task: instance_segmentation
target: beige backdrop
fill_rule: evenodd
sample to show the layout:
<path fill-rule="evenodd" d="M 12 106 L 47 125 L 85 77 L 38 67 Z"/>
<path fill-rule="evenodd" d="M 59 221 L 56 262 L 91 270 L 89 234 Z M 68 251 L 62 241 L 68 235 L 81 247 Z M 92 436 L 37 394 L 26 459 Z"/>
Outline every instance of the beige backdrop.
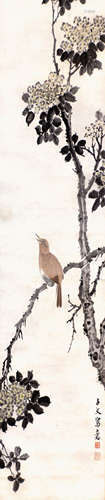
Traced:
<path fill-rule="evenodd" d="M 37 147 L 33 124 L 28 128 L 22 115 L 23 104 L 21 97 L 27 86 L 36 82 L 45 80 L 53 68 L 51 51 L 52 47 L 50 16 L 50 3 L 46 6 L 41 6 L 41 0 L 4 0 L 1 4 L 0 27 L 1 66 L 0 89 L 0 134 L 1 138 L 0 197 L 1 258 L 0 279 L 1 310 L 0 314 L 1 330 L 1 350 L 0 357 L 2 365 L 5 354 L 5 350 L 14 332 L 14 326 L 24 312 L 33 291 L 41 282 L 38 267 L 38 249 L 34 236 L 36 232 L 49 239 L 52 251 L 56 253 L 63 266 L 70 261 L 79 259 L 77 207 L 75 174 L 69 164 L 65 164 L 56 146 L 50 144 Z M 17 500 L 104 500 L 104 420 L 105 416 L 104 403 L 104 391 L 97 381 L 97 371 L 92 367 L 88 354 L 88 341 L 83 335 L 83 316 L 80 312 L 76 321 L 77 331 L 70 355 L 67 353 L 73 330 L 67 322 L 69 317 L 67 298 L 68 292 L 72 301 L 78 303 L 78 295 L 79 271 L 73 270 L 66 275 L 63 284 L 63 310 L 57 310 L 55 306 L 55 287 L 42 294 L 24 328 L 24 341 L 18 341 L 13 350 L 12 366 L 14 372 L 18 369 L 25 374 L 28 369 L 33 369 L 35 377 L 39 380 L 42 394 L 50 395 L 52 403 L 42 416 L 35 416 L 33 426 L 29 425 L 26 431 L 21 431 L 21 424 L 17 428 L 9 429 L 8 434 L 2 435 L 5 445 L 10 449 L 16 445 L 22 446 L 22 451 L 29 453 L 30 457 L 23 465 L 23 476 L 26 480 L 17 493 Z M 73 118 L 73 124 L 81 136 L 84 132 L 84 126 L 93 120 L 96 109 L 102 109 L 105 113 L 105 54 L 99 54 L 103 61 L 103 72 L 97 71 L 90 77 L 86 75 L 79 82 L 80 88 Z M 89 200 L 89 222 L 88 231 L 91 249 L 105 244 L 105 209 L 91 214 L 91 204 Z M 105 14 L 104 0 L 87 0 L 85 6 L 75 1 L 70 14 L 72 18 L 76 15 Z M 105 269 L 102 274 L 95 299 L 95 306 L 98 332 L 100 323 L 105 316 Z M 94 458 L 95 412 L 97 396 L 100 400 L 101 420 L 101 459 L 97 463 Z M 12 500 L 15 494 L 6 478 L 6 471 L 0 471 L 1 487 L 0 500 Z M 90 172 L 90 157 L 85 164 L 85 172 L 88 180 Z M 96 274 L 100 260 L 93 264 L 92 280 Z M 69 19 L 69 13 L 64 19 Z"/>

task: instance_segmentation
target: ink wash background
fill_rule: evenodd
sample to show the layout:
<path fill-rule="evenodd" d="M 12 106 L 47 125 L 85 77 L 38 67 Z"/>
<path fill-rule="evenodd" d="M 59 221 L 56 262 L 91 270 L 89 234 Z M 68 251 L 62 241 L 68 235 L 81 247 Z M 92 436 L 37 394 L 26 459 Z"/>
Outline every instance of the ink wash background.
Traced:
<path fill-rule="evenodd" d="M 56 146 L 50 144 L 37 147 L 33 124 L 28 128 L 22 115 L 23 104 L 20 97 L 27 86 L 39 80 L 43 82 L 53 69 L 51 49 L 52 45 L 50 18 L 51 9 L 49 4 L 42 7 L 41 0 L 4 1 L 1 6 L 0 25 L 1 67 L 0 90 L 0 125 L 1 147 L 0 188 L 0 219 L 1 241 L 0 295 L 1 351 L 0 355 L 1 365 L 6 354 L 5 350 L 14 332 L 14 326 L 25 310 L 32 292 L 41 282 L 38 266 L 38 248 L 35 239 L 35 232 L 48 238 L 51 249 L 58 257 L 64 267 L 68 262 L 80 259 L 78 239 L 77 199 L 77 179 L 70 165 L 65 163 Z M 22 432 L 20 424 L 2 436 L 5 445 L 10 450 L 16 445 L 21 446 L 23 452 L 29 453 L 30 457 L 23 465 L 22 475 L 26 480 L 17 493 L 17 499 L 34 500 L 103 500 L 105 492 L 104 473 L 104 447 L 105 443 L 104 428 L 105 409 L 104 404 L 104 391 L 97 381 L 97 371 L 92 367 L 88 354 L 88 340 L 83 335 L 83 316 L 80 312 L 76 321 L 77 330 L 70 354 L 67 353 L 73 331 L 67 322 L 69 318 L 67 298 L 68 292 L 72 301 L 78 303 L 78 288 L 80 273 L 74 269 L 66 274 L 63 284 L 63 307 L 61 311 L 55 308 L 56 295 L 55 287 L 44 292 L 35 306 L 24 330 L 24 340 L 19 340 L 14 348 L 12 361 L 13 373 L 18 369 L 26 375 L 27 369 L 33 369 L 35 377 L 40 381 L 41 395 L 48 394 L 51 398 L 51 404 L 43 416 L 35 416 L 33 425 L 29 424 L 27 430 Z M 95 109 L 102 109 L 105 113 L 105 53 L 100 53 L 103 63 L 103 71 L 95 71 L 91 77 L 87 75 L 80 79 L 80 89 L 77 102 L 73 105 L 74 114 L 73 119 L 74 129 L 83 137 L 85 125 L 94 120 Z M 105 210 L 91 214 L 91 199 L 89 204 L 89 223 L 88 232 L 91 249 L 105 245 Z M 104 1 L 88 0 L 84 6 L 75 1 L 70 13 L 59 21 L 72 19 L 76 15 L 105 15 Z M 99 332 L 100 321 L 105 317 L 105 270 L 103 270 L 95 299 L 96 318 Z M 98 396 L 100 400 L 101 420 L 101 458 L 99 462 L 94 461 L 95 421 L 96 400 Z M 1 488 L 0 499 L 12 499 L 14 495 L 5 470 L 0 472 Z M 96 275 L 97 267 L 101 260 L 92 264 L 92 280 Z M 88 181 L 91 164 L 87 157 L 85 170 Z M 67 68 L 67 62 L 63 67 Z"/>

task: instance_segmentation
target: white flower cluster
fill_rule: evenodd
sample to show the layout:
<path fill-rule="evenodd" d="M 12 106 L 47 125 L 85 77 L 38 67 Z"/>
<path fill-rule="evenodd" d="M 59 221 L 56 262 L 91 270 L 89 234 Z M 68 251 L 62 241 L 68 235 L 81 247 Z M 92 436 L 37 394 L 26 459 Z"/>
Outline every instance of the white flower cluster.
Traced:
<path fill-rule="evenodd" d="M 85 137 L 89 137 L 89 136 L 93 138 L 91 139 L 95 139 L 97 136 L 98 138 L 102 135 L 105 130 L 105 115 L 104 115 L 99 111 L 97 111 L 96 114 L 96 118 L 95 122 L 91 122 L 90 125 L 85 127 Z"/>
<path fill-rule="evenodd" d="M 90 42 L 94 42 L 96 44 L 100 39 L 100 35 L 104 33 L 105 33 L 105 17 L 96 15 L 92 20 L 89 18 L 85 16 L 83 18 L 79 17 L 75 17 L 72 25 L 68 23 L 63 23 L 61 27 L 62 31 L 64 31 L 64 38 L 66 39 L 61 42 L 61 48 L 64 50 L 71 51 L 72 49 L 80 54 L 84 51 L 88 50 L 88 46 Z"/>
<path fill-rule="evenodd" d="M 14 409 L 16 409 L 17 416 L 21 415 L 24 411 L 29 400 L 32 394 L 31 391 L 27 391 L 26 387 L 22 386 L 16 382 L 12 384 L 11 384 L 6 388 L 1 390 L 0 393 L 0 424 L 4 419 L 12 417 L 14 412 Z"/>
<path fill-rule="evenodd" d="M 28 96 L 29 94 L 28 101 L 28 106 L 29 110 L 33 109 L 35 113 L 39 113 L 40 110 L 47 111 L 49 107 L 49 106 L 53 105 L 58 104 L 59 100 L 59 95 L 63 95 L 66 90 L 68 89 L 67 84 L 65 86 L 64 81 L 64 76 L 62 75 L 58 75 L 54 72 L 50 72 L 49 76 L 47 81 L 46 79 L 42 85 L 40 82 L 35 83 L 35 85 L 33 85 L 27 88 Z"/>

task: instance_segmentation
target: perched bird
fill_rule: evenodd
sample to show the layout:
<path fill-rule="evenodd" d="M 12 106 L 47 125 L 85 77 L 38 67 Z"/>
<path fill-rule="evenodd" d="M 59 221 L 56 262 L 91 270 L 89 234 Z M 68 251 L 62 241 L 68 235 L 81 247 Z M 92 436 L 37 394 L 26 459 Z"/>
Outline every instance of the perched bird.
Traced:
<path fill-rule="evenodd" d="M 62 291 L 61 286 L 62 280 L 64 277 L 62 267 L 59 261 L 56 257 L 56 256 L 51 253 L 49 249 L 49 244 L 47 240 L 42 238 L 40 238 L 36 233 L 36 238 L 39 243 L 39 267 L 42 275 L 44 279 L 48 284 L 57 283 L 57 307 L 62 307 Z"/>

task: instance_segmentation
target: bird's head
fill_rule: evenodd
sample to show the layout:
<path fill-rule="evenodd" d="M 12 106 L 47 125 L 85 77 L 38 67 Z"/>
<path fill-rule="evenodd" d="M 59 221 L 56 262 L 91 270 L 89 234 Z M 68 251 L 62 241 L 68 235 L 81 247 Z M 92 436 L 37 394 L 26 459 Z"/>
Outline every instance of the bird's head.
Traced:
<path fill-rule="evenodd" d="M 38 234 L 35 234 L 36 240 L 37 240 L 39 244 L 39 248 L 42 254 L 43 252 L 44 254 L 49 252 L 49 244 L 47 240 L 40 237 L 39 236 Z"/>

